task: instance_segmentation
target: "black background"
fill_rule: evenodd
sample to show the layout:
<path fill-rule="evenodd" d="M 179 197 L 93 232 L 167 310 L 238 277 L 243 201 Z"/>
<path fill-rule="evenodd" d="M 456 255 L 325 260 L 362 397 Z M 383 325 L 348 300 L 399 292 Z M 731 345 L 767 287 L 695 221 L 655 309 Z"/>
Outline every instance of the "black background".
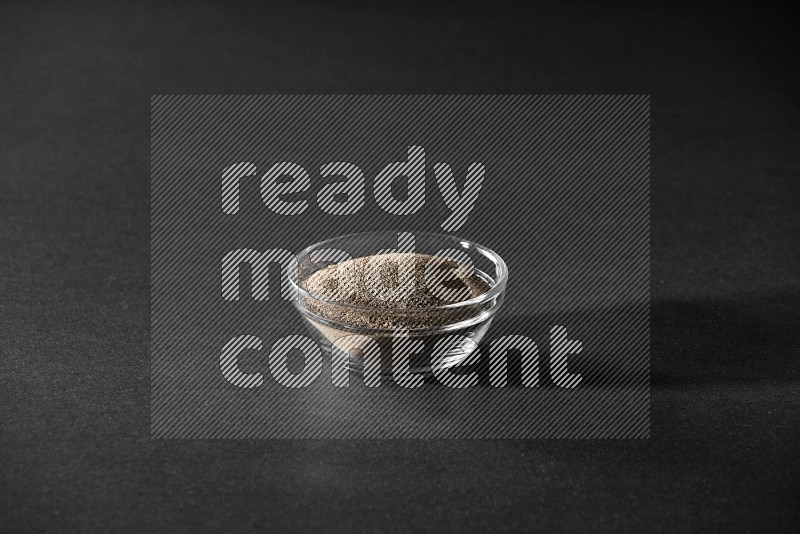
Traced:
<path fill-rule="evenodd" d="M 600 7 L 585 2 L 514 5 L 327 3 L 274 4 L 168 3 L 87 4 L 3 2 L 0 13 L 0 531 L 282 530 L 609 529 L 788 531 L 797 524 L 799 462 L 798 329 L 800 322 L 799 110 L 794 20 L 780 5 L 670 3 L 660 9 L 637 3 Z M 149 440 L 149 96 L 165 93 L 652 93 L 652 438 L 645 441 L 159 441 Z"/>

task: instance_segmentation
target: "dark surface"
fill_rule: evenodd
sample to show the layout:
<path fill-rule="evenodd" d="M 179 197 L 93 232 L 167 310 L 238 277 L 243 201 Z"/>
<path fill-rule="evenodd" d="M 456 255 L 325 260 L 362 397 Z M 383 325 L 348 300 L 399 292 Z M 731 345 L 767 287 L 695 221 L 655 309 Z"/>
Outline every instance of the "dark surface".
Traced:
<path fill-rule="evenodd" d="M 656 11 L 634 4 L 609 9 L 580 4 L 529 9 L 407 6 L 401 9 L 372 4 L 244 6 L 161 4 L 66 6 L 61 3 L 4 3 L 0 9 L 0 430 L 0 531 L 167 531 L 205 529 L 346 530 L 584 529 L 691 531 L 789 531 L 797 528 L 800 468 L 800 377 L 798 371 L 800 311 L 799 118 L 793 21 L 777 7 L 675 5 Z M 149 100 L 153 93 L 299 93 L 652 93 L 652 438 L 645 441 L 263 441 L 157 441 L 149 439 Z"/>

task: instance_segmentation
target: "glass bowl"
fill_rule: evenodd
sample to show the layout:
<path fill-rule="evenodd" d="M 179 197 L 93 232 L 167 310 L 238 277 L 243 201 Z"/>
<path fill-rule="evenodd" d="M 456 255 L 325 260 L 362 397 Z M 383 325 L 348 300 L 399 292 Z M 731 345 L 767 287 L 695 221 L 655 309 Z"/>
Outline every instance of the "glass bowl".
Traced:
<path fill-rule="evenodd" d="M 379 349 L 380 373 L 391 374 L 393 363 L 402 351 L 407 351 L 409 373 L 429 374 L 433 370 L 459 365 L 473 353 L 484 336 L 503 301 L 508 275 L 506 264 L 494 251 L 471 241 L 443 234 L 415 232 L 370 232 L 337 237 L 308 246 L 297 255 L 298 272 L 289 280 L 297 294 L 294 304 L 315 340 L 328 356 L 348 345 L 345 338 L 375 341 L 370 347 Z M 416 275 L 414 284 L 426 283 L 428 291 L 441 291 L 445 296 L 452 284 L 454 268 L 461 274 L 467 273 L 485 292 L 462 301 L 451 302 L 444 299 L 436 306 L 387 308 L 373 305 L 357 305 L 312 290 L 306 285 L 310 277 L 322 269 L 338 269 L 340 264 L 349 259 L 368 258 L 391 252 L 410 253 L 455 261 L 440 269 L 440 278 Z M 364 350 L 347 350 L 346 367 L 362 374 L 365 369 Z M 341 271 L 335 271 L 339 277 L 345 274 Z M 436 275 L 436 268 L 432 267 L 430 272 Z M 429 259 L 428 264 L 437 263 Z"/>

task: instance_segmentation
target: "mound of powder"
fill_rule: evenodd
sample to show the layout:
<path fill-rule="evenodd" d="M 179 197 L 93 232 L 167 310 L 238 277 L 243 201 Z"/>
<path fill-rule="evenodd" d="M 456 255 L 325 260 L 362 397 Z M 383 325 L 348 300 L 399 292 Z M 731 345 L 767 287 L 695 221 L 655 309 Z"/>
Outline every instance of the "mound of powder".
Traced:
<path fill-rule="evenodd" d="M 478 305 L 456 310 L 425 310 L 434 307 L 466 301 L 489 291 L 490 285 L 470 269 L 452 260 L 429 255 L 408 253 L 392 253 L 364 257 L 346 261 L 315 272 L 305 281 L 305 287 L 314 298 L 305 298 L 305 304 L 314 313 L 329 320 L 356 328 L 423 328 L 456 322 L 479 312 L 483 307 Z M 356 306 L 370 310 L 355 310 L 338 304 Z"/>

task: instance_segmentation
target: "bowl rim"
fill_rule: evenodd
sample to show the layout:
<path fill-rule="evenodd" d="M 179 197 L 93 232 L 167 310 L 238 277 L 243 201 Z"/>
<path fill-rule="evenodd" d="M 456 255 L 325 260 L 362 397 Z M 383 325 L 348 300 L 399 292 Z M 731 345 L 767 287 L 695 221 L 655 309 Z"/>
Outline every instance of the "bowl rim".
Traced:
<path fill-rule="evenodd" d="M 504 291 L 508 280 L 509 272 L 506 264 L 502 258 L 494 251 L 473 241 L 448 234 L 432 232 L 418 232 L 408 231 L 414 236 L 426 236 L 430 238 L 440 238 L 457 242 L 466 250 L 474 249 L 494 263 L 497 274 L 497 280 L 488 291 L 468 300 L 439 306 L 420 308 L 400 308 L 386 311 L 405 314 L 428 313 L 443 310 L 455 310 L 476 306 L 493 300 Z M 321 298 L 304 288 L 299 282 L 299 268 L 296 277 L 289 277 L 289 282 L 291 286 L 298 294 L 318 302 L 323 303 L 350 310 L 365 312 L 376 311 L 377 307 L 361 306 Z M 295 256 L 299 259 L 304 256 L 309 256 L 312 250 L 341 239 L 381 235 L 385 236 L 392 235 L 396 236 L 403 231 L 374 231 L 370 232 L 360 232 L 338 236 L 314 243 L 304 248 Z M 300 305 L 299 297 L 296 304 Z"/>

